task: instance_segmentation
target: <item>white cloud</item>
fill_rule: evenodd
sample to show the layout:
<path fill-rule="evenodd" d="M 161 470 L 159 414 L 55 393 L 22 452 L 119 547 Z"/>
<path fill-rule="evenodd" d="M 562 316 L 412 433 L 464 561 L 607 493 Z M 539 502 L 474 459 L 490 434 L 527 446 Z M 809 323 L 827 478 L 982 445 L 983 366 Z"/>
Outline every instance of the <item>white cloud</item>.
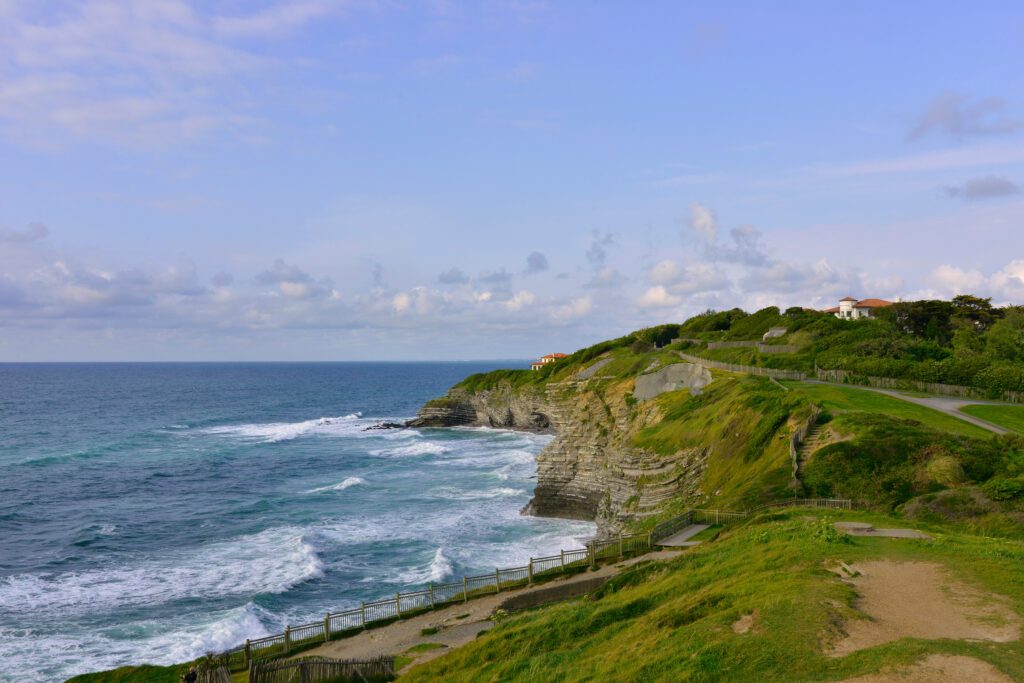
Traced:
<path fill-rule="evenodd" d="M 656 284 L 667 284 L 674 283 L 679 277 L 681 270 L 678 264 L 668 258 L 655 264 L 649 271 L 649 279 Z"/>
<path fill-rule="evenodd" d="M 532 292 L 524 290 L 518 292 L 510 299 L 504 303 L 505 307 L 511 311 L 517 311 L 529 306 L 534 303 L 536 297 Z"/>
<path fill-rule="evenodd" d="M 710 208 L 698 202 L 694 202 L 690 208 L 690 224 L 694 231 L 695 231 L 703 236 L 707 244 L 711 245 L 715 243 L 717 238 L 717 222 L 713 212 Z"/>
<path fill-rule="evenodd" d="M 583 296 L 572 300 L 564 304 L 557 306 L 551 310 L 550 316 L 555 322 L 566 323 L 579 319 L 589 314 L 594 308 L 593 301 L 590 296 Z"/>
<path fill-rule="evenodd" d="M 641 308 L 665 308 L 677 306 L 683 302 L 680 297 L 670 294 L 665 287 L 660 285 L 648 289 L 640 298 L 636 304 Z"/>

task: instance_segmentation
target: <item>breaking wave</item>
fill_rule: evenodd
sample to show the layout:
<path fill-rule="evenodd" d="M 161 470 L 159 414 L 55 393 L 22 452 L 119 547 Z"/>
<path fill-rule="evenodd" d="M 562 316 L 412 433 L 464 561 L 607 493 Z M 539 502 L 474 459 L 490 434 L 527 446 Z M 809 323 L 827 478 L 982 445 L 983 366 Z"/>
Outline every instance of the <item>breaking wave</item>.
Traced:
<path fill-rule="evenodd" d="M 357 485 L 364 485 L 367 483 L 363 478 L 355 476 L 347 478 L 341 482 L 336 484 L 315 488 L 308 491 L 305 493 L 315 493 L 329 491 L 341 491 Z"/>

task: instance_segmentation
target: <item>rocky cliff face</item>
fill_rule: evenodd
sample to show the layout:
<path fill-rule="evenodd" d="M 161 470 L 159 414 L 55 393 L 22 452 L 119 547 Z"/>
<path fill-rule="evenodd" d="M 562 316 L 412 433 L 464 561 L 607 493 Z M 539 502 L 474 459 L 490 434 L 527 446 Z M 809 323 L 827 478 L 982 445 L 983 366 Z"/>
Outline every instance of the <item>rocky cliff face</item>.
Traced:
<path fill-rule="evenodd" d="M 706 449 L 689 448 L 668 456 L 645 452 L 629 445 L 634 432 L 661 419 L 655 401 L 639 401 L 633 396 L 634 380 L 607 381 L 597 377 L 522 388 L 504 384 L 472 394 L 455 388 L 445 397 L 429 402 L 409 425 L 415 427 L 474 425 L 555 433 L 556 437 L 538 456 L 536 493 L 524 512 L 540 516 L 596 520 L 601 534 L 616 533 L 625 522 L 655 513 L 666 500 L 676 497 L 697 497 L 708 453 Z M 702 382 L 711 379 L 696 372 Z"/>

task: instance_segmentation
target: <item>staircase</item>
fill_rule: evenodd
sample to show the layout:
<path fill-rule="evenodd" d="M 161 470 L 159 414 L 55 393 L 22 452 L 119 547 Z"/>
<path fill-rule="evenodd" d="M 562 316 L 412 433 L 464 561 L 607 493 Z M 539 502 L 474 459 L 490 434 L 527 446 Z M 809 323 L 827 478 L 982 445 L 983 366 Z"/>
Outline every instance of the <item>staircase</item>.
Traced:
<path fill-rule="evenodd" d="M 797 460 L 796 467 L 798 479 L 802 471 L 803 465 L 815 451 L 822 447 L 827 440 L 827 436 L 825 432 L 825 425 L 817 423 L 809 429 L 801 442 L 797 452 Z"/>

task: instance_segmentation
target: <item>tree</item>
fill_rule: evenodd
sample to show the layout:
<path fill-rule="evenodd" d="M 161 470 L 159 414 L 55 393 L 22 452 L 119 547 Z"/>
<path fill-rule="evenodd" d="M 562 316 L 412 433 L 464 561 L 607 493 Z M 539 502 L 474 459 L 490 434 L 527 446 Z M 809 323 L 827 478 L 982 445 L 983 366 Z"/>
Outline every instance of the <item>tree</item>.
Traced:
<path fill-rule="evenodd" d="M 960 324 L 971 327 L 979 331 L 985 331 L 998 318 L 998 311 L 994 310 L 991 304 L 991 298 L 983 298 L 966 294 L 961 294 L 952 299 L 954 323 Z"/>
<path fill-rule="evenodd" d="M 987 351 L 996 358 L 1012 361 L 1024 360 L 1024 307 L 1017 307 L 1006 308 L 1004 317 L 993 324 L 986 334 Z"/>

